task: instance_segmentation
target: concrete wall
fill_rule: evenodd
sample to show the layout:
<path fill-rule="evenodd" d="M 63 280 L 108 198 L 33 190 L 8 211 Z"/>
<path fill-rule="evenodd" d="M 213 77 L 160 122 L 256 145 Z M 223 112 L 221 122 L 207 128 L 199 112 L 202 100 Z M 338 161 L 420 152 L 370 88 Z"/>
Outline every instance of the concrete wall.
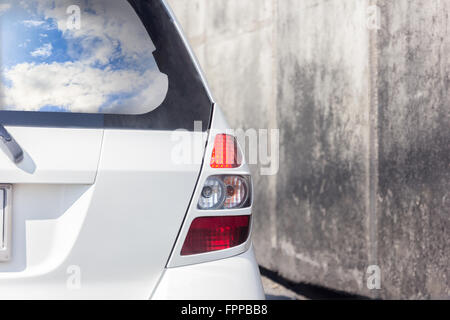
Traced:
<path fill-rule="evenodd" d="M 274 176 L 261 176 L 257 167 L 253 167 L 256 190 L 254 241 L 259 263 L 294 281 L 308 282 L 340 290 L 381 298 L 437 298 L 450 296 L 450 278 L 448 265 L 450 257 L 450 146 L 449 95 L 450 49 L 449 22 L 450 2 L 434 0 L 168 0 L 183 26 L 209 81 L 215 96 L 235 128 L 280 128 L 280 172 Z M 382 290 L 368 290 L 366 286 L 366 268 L 374 264 L 379 265 L 382 273 Z M 377 5 L 381 13 L 380 30 L 367 28 L 367 7 Z"/>
<path fill-rule="evenodd" d="M 379 4 L 383 13 L 383 25 L 378 38 L 378 134 L 379 143 L 378 154 L 378 257 L 386 278 L 384 286 L 390 296 L 411 298 L 450 297 L 450 117 L 450 94 L 449 90 L 450 60 L 450 1 L 437 1 L 383 0 Z"/>

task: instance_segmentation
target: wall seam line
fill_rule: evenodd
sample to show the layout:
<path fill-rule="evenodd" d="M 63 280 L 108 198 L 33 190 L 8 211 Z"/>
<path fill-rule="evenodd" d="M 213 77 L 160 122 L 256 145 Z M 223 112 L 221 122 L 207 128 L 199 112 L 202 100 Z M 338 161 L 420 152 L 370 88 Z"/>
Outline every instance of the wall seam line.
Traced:
<path fill-rule="evenodd" d="M 379 58 L 378 39 L 378 26 L 373 29 L 369 29 L 369 70 L 370 74 L 369 93 L 369 163 L 368 193 L 369 227 L 369 246 L 368 259 L 369 265 L 375 265 L 379 266 L 378 255 L 378 207 L 377 203 L 378 193 L 378 168 L 378 155 L 379 147 L 378 140 L 379 136 L 378 121 L 379 100 L 378 97 Z M 368 5 L 376 7 L 378 15 L 379 11 L 379 0 L 370 0 Z M 374 290 L 372 296 L 379 297 L 378 290 Z"/>

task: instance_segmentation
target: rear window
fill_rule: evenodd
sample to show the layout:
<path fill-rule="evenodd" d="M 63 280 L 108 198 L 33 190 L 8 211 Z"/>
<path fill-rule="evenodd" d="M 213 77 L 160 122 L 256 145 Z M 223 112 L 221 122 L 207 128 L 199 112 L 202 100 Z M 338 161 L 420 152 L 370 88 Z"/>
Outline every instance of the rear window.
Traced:
<path fill-rule="evenodd" d="M 160 71 L 153 55 L 156 48 L 142 23 L 131 5 L 126 0 L 42 0 L 30 1 L 0 0 L 1 28 L 1 94 L 0 109 L 15 111 L 38 111 L 118 114 L 145 114 L 155 109 L 163 103 L 168 90 L 168 76 Z"/>
<path fill-rule="evenodd" d="M 212 108 L 212 101 L 188 49 L 171 14 L 163 0 L 0 0 L 0 123 L 6 125 L 59 127 L 93 127 L 173 130 L 179 128 L 193 130 L 196 122 L 200 121 L 204 131 L 209 127 Z"/>

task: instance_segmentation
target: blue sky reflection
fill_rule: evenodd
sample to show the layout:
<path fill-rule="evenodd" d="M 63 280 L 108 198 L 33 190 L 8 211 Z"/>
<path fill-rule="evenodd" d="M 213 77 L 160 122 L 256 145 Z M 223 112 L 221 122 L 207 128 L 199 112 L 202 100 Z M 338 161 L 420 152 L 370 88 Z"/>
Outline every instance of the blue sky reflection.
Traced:
<path fill-rule="evenodd" d="M 152 111 L 162 103 L 166 96 L 168 88 L 168 80 L 166 75 L 160 72 L 152 54 L 155 48 L 148 34 L 134 11 L 126 0 L 72 0 L 68 1 L 36 0 L 24 1 L 0 0 L 0 65 L 1 69 L 0 110 L 42 111 L 97 113 L 140 114 Z"/>

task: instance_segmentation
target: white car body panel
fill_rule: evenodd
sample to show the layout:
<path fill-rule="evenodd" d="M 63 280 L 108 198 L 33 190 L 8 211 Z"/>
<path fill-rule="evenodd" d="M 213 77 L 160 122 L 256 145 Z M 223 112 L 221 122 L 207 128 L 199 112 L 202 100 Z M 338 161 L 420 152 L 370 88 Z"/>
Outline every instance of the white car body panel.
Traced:
<path fill-rule="evenodd" d="M 155 300 L 214 300 L 218 299 L 223 300 L 263 300 L 265 297 L 257 265 L 254 256 L 253 248 L 250 248 L 247 252 L 231 258 L 193 265 L 176 268 L 171 268 L 166 270 L 155 292 L 151 298 Z"/>
<path fill-rule="evenodd" d="M 200 169 L 200 162 L 203 152 L 199 152 L 198 164 L 172 165 L 172 152 L 176 144 L 185 140 L 173 141 L 172 132 L 139 131 L 131 130 L 105 130 L 101 157 L 95 184 L 90 185 L 15 184 L 13 192 L 13 260 L 0 263 L 0 299 L 62 299 L 148 299 L 165 267 L 191 198 Z M 70 282 L 74 275 L 71 270 L 79 271 L 81 280 L 80 287 L 72 287 Z M 180 134 L 192 136 L 206 134 L 185 132 Z"/>
<path fill-rule="evenodd" d="M 10 183 L 63 184 L 67 183 L 74 184 L 93 184 L 95 180 L 101 149 L 103 134 L 103 129 L 82 129 L 60 128 L 22 127 L 6 127 L 10 133 L 24 150 L 24 160 L 18 165 L 14 164 L 5 153 L 0 151 L 0 183 Z"/>

